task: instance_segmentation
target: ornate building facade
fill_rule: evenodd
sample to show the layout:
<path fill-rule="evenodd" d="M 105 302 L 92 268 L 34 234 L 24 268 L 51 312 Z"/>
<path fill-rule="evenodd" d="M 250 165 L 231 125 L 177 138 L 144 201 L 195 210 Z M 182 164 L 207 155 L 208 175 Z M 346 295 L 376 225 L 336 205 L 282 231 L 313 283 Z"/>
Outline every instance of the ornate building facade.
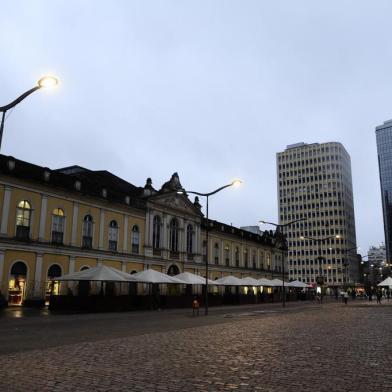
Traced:
<path fill-rule="evenodd" d="M 144 187 L 137 187 L 106 171 L 93 171 L 77 166 L 53 170 L 9 157 L 0 154 L 0 289 L 11 305 L 19 305 L 37 301 L 42 302 L 49 293 L 50 279 L 55 277 L 103 264 L 131 273 L 150 268 L 173 275 L 186 271 L 204 276 L 206 258 L 208 251 L 209 278 L 213 280 L 231 274 L 240 277 L 268 278 L 281 277 L 283 265 L 286 261 L 284 251 L 280 249 L 272 232 L 265 232 L 259 235 L 219 222 L 205 219 L 198 198 L 191 202 L 187 195 L 178 193 L 182 188 L 177 172 L 158 190 L 153 188 L 152 181 L 148 178 Z M 205 243 L 207 227 L 209 231 L 209 244 Z"/>

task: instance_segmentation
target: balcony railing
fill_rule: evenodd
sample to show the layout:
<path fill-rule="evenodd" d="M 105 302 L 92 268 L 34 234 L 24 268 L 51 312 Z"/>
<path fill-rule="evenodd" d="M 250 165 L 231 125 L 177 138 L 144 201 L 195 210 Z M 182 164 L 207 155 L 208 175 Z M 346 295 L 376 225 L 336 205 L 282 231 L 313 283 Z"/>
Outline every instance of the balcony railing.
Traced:
<path fill-rule="evenodd" d="M 28 226 L 17 226 L 16 229 L 16 238 L 20 240 L 29 240 L 30 227 Z"/>
<path fill-rule="evenodd" d="M 64 233 L 62 232 L 56 231 L 52 231 L 52 235 L 51 242 L 54 244 L 63 244 L 63 239 Z"/>
<path fill-rule="evenodd" d="M 83 236 L 82 239 L 82 247 L 87 249 L 91 249 L 92 247 L 92 237 L 90 236 Z"/>

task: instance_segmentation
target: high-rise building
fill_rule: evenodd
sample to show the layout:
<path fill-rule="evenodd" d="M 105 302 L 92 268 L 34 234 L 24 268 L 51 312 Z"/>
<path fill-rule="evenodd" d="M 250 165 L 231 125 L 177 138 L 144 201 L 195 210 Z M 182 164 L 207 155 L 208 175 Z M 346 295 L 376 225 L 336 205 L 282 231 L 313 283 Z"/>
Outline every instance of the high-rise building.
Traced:
<path fill-rule="evenodd" d="M 384 228 L 386 252 L 386 256 L 389 263 L 392 261 L 392 120 L 388 120 L 382 125 L 376 127 L 376 134 L 379 169 L 381 191 L 383 211 Z"/>
<path fill-rule="evenodd" d="M 283 225 L 295 220 L 304 219 L 284 228 L 289 245 L 288 266 L 290 279 L 296 279 L 309 283 L 324 282 L 326 286 L 336 287 L 355 282 L 354 268 L 358 262 L 356 254 L 356 241 L 353 196 L 350 157 L 342 144 L 334 142 L 320 144 L 316 143 L 312 144 L 299 143 L 287 146 L 285 151 L 277 153 L 279 223 Z"/>
<path fill-rule="evenodd" d="M 385 279 L 390 273 L 390 266 L 388 262 L 387 264 L 386 257 L 386 249 L 384 244 L 379 245 L 378 247 L 374 246 L 371 246 L 368 251 L 368 260 L 370 276 L 369 278 L 372 285 L 374 285 L 382 281 L 385 274 Z"/>

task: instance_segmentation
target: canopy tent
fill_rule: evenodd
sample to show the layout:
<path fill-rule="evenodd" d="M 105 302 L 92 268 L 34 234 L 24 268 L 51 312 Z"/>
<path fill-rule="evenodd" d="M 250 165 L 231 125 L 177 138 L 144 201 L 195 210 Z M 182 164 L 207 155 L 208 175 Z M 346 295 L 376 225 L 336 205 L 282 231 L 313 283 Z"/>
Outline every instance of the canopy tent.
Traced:
<path fill-rule="evenodd" d="M 249 286 L 260 286 L 259 280 L 255 279 L 251 277 L 246 277 L 241 279 L 244 285 Z"/>
<path fill-rule="evenodd" d="M 186 284 L 186 282 L 177 278 L 173 276 L 170 276 L 152 269 L 148 269 L 131 275 L 134 282 L 146 283 L 159 284 Z"/>
<path fill-rule="evenodd" d="M 381 282 L 376 286 L 392 286 L 392 278 L 390 277 L 389 277 L 385 279 L 385 280 Z"/>
<path fill-rule="evenodd" d="M 294 280 L 294 281 L 287 283 L 287 287 L 296 288 L 307 288 L 312 287 L 305 283 L 297 280 Z"/>
<path fill-rule="evenodd" d="M 244 284 L 242 280 L 232 275 L 229 275 L 216 280 L 214 282 L 215 285 L 230 286 L 245 286 L 248 284 Z"/>
<path fill-rule="evenodd" d="M 262 286 L 265 286 L 270 287 L 274 286 L 274 285 L 271 280 L 264 278 L 262 278 L 258 280 L 258 284 Z"/>
<path fill-rule="evenodd" d="M 86 281 L 117 282 L 136 282 L 132 275 L 126 273 L 117 269 L 103 265 L 98 265 L 98 266 L 86 269 L 82 271 L 65 275 L 51 279 L 57 281 Z"/>
<path fill-rule="evenodd" d="M 276 287 L 280 287 L 283 286 L 283 281 L 279 279 L 275 279 L 271 280 L 271 282 L 272 286 Z M 287 286 L 288 282 L 284 282 L 285 286 Z"/>
<path fill-rule="evenodd" d="M 176 277 L 175 278 L 179 279 L 185 283 L 187 284 L 194 285 L 204 285 L 206 284 L 206 280 L 204 277 L 187 272 L 185 272 L 174 276 Z M 208 283 L 209 285 L 213 285 L 216 283 L 208 278 Z"/>

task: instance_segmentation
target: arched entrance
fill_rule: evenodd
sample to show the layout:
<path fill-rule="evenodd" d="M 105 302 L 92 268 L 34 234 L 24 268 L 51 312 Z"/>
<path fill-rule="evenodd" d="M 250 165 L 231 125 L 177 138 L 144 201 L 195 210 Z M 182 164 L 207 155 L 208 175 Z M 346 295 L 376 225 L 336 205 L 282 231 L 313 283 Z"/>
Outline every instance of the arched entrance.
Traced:
<path fill-rule="evenodd" d="M 19 261 L 14 263 L 11 269 L 10 273 L 8 295 L 8 299 L 9 305 L 18 306 L 22 306 L 25 296 L 26 292 L 27 274 L 27 265 L 23 262 Z"/>
<path fill-rule="evenodd" d="M 51 295 L 58 295 L 59 293 L 59 283 L 60 282 L 51 280 L 61 276 L 62 274 L 62 267 L 57 264 L 52 264 L 48 270 L 46 283 L 45 288 L 46 286 L 45 297 L 45 305 L 49 305 L 49 300 Z"/>

